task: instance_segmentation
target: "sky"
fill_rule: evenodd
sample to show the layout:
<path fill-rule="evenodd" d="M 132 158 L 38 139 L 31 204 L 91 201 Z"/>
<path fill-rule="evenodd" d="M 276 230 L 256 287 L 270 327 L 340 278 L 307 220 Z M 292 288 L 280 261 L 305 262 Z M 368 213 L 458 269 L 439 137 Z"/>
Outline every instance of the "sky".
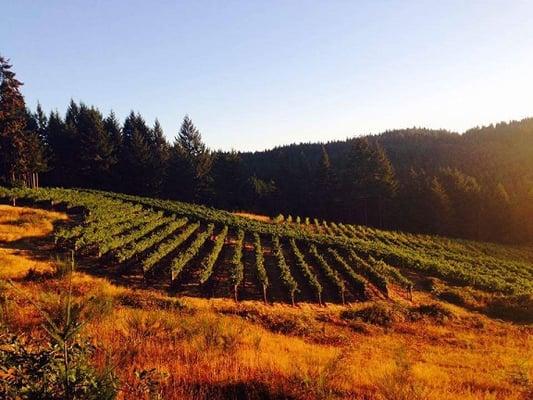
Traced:
<path fill-rule="evenodd" d="M 188 114 L 200 130 L 206 143 L 213 149 L 260 150 L 294 142 L 321 142 L 415 126 L 462 132 L 471 127 L 533 115 L 533 1 L 383 1 L 295 1 L 258 0 L 226 1 L 52 1 L 2 0 L 0 19 L 0 54 L 10 59 L 18 78 L 24 82 L 23 92 L 28 106 L 34 109 L 38 101 L 46 111 L 57 109 L 63 114 L 71 98 L 98 107 L 105 115 L 112 109 L 122 121 L 131 110 L 140 112 L 150 125 L 158 118 L 168 139 L 172 141 L 184 116 Z"/>

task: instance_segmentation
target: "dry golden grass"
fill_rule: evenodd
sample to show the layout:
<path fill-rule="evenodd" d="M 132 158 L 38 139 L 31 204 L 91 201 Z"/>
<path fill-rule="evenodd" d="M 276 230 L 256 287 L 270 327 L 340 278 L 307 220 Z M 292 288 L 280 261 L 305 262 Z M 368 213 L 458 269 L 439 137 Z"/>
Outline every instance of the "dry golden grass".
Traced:
<path fill-rule="evenodd" d="M 20 207 L 13 207 L 5 205 L 0 205 L 0 242 L 11 242 L 25 238 L 32 237 L 42 237 L 52 232 L 54 223 L 60 220 L 68 220 L 67 215 L 63 213 Z"/>
<path fill-rule="evenodd" d="M 73 275 L 74 299 L 91 305 L 85 316 L 88 322 L 82 334 L 90 337 L 97 349 L 93 362 L 102 367 L 110 360 L 121 381 L 120 399 L 149 399 L 159 395 L 164 399 L 286 398 L 310 399 L 527 399 L 533 392 L 533 331 L 531 327 L 517 326 L 490 319 L 451 305 L 443 305 L 454 317 L 444 321 L 428 318 L 417 321 L 399 321 L 388 327 L 341 319 L 342 306 L 319 307 L 305 304 L 295 308 L 284 304 L 267 305 L 253 301 L 238 303 L 225 299 L 172 298 L 158 291 L 133 289 L 116 286 L 104 279 L 77 272 Z M 40 316 L 24 298 L 12 290 L 6 288 L 9 305 L 8 325 L 40 337 Z M 66 291 L 67 279 L 60 278 L 41 281 L 16 283 L 22 290 L 53 313 L 59 303 L 59 296 Z M 32 264 L 28 253 L 9 254 L 21 265 Z M 416 292 L 416 303 L 436 302 L 428 294 Z M 9 234 L 9 225 L 0 222 L 0 230 Z M 28 230 L 33 236 L 38 228 L 30 226 Z M 147 371 L 142 380 L 137 376 L 139 371 Z M 363 309 L 368 304 L 357 304 L 354 309 Z"/>

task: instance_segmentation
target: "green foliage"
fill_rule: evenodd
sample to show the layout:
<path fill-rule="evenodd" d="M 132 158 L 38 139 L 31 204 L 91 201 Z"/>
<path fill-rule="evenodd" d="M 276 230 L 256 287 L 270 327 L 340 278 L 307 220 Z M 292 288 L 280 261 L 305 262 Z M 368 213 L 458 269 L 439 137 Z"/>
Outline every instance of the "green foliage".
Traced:
<path fill-rule="evenodd" d="M 221 251 L 224 245 L 225 241 L 228 231 L 228 227 L 224 226 L 220 233 L 217 236 L 212 250 L 207 257 L 203 260 L 201 265 L 200 282 L 202 284 L 206 282 L 211 276 L 213 271 L 214 266 L 218 259 Z"/>
<path fill-rule="evenodd" d="M 32 190 L 0 188 L 0 197 L 8 200 L 20 198 L 30 202 L 44 202 L 59 204 L 83 213 L 84 223 L 76 226 L 68 225 L 59 230 L 56 237 L 58 244 L 73 247 L 77 241 L 80 249 L 87 252 L 97 251 L 123 263 L 135 257 L 139 257 L 149 250 L 155 252 L 161 245 L 167 254 L 177 248 L 165 243 L 172 242 L 173 233 L 189 220 L 196 220 L 202 226 L 212 224 L 248 234 L 275 236 L 287 242 L 291 239 L 321 248 L 332 248 L 340 255 L 353 253 L 367 264 L 355 261 L 354 267 L 360 264 L 365 270 L 356 270 L 384 291 L 383 277 L 387 282 L 393 282 L 407 289 L 413 286 L 399 270 L 419 272 L 424 275 L 437 277 L 454 284 L 471 286 L 478 289 L 512 295 L 529 294 L 533 292 L 533 256 L 527 247 L 513 247 L 397 232 L 352 225 L 314 221 L 313 230 L 302 224 L 272 224 L 241 217 L 228 212 L 193 204 L 90 190 L 47 189 Z M 332 259 L 348 283 L 361 293 L 364 281 L 345 260 L 341 263 L 333 253 Z M 146 264 L 154 264 L 158 255 Z"/>
<path fill-rule="evenodd" d="M 65 371 L 63 348 L 56 343 L 51 342 L 44 346 L 37 345 L 28 338 L 20 335 L 14 335 L 4 331 L 0 333 L 0 397 L 7 400 L 26 399 L 39 399 L 62 400 L 69 399 L 92 400 L 110 400 L 116 398 L 117 390 L 117 381 L 111 370 L 98 371 L 93 368 L 89 361 L 92 350 L 92 346 L 87 342 L 79 341 L 68 346 L 69 364 L 69 370 Z M 68 390 L 65 383 L 68 382 Z"/>
<path fill-rule="evenodd" d="M 185 229 L 176 236 L 167 241 L 160 243 L 158 247 L 143 260 L 143 271 L 145 274 L 158 262 L 164 257 L 169 254 L 173 251 L 181 244 L 186 240 L 199 228 L 200 224 L 199 223 L 195 223 L 186 226 Z M 173 279 L 174 279 L 174 272 L 173 275 Z"/>
<path fill-rule="evenodd" d="M 290 244 L 291 248 L 296 259 L 296 263 L 302 273 L 310 286 L 316 294 L 320 305 L 322 303 L 321 296 L 323 289 L 316 276 L 312 271 L 310 267 L 305 260 L 303 255 L 299 249 L 294 239 L 290 239 Z"/>
<path fill-rule="evenodd" d="M 384 327 L 390 327 L 395 322 L 402 321 L 405 317 L 403 310 L 388 304 L 382 303 L 376 303 L 360 309 L 353 309 L 343 310 L 340 315 L 344 320 L 359 320 L 367 323 Z"/>
<path fill-rule="evenodd" d="M 315 259 L 318 265 L 322 270 L 324 274 L 328 279 L 332 285 L 336 287 L 341 298 L 344 304 L 344 297 L 346 289 L 344 281 L 341 277 L 338 272 L 334 270 L 319 252 L 313 243 L 309 248 L 309 252 Z"/>
<path fill-rule="evenodd" d="M 349 281 L 357 292 L 361 297 L 365 297 L 366 289 L 366 283 L 364 279 L 353 270 L 353 269 L 345 260 L 339 253 L 336 249 L 329 248 L 328 251 L 337 264 L 339 266 L 340 266 L 343 272 L 349 279 Z"/>
<path fill-rule="evenodd" d="M 263 287 L 264 297 L 266 303 L 266 289 L 269 285 L 269 281 L 266 269 L 265 270 L 263 250 L 261 243 L 260 235 L 258 233 L 254 233 L 254 243 L 255 255 L 256 271 L 258 280 Z"/>
<path fill-rule="evenodd" d="M 234 248 L 234 252 L 231 261 L 231 275 L 230 279 L 232 284 L 234 288 L 234 294 L 237 301 L 237 288 L 243 280 L 244 276 L 244 266 L 242 258 L 243 256 L 243 246 L 244 242 L 245 234 L 244 230 L 238 230 L 235 244 Z"/>
<path fill-rule="evenodd" d="M 295 294 L 299 291 L 297 283 L 291 274 L 290 269 L 285 260 L 279 238 L 280 237 L 274 236 L 272 238 L 272 244 L 274 255 L 277 261 L 277 265 L 280 272 L 281 279 L 285 287 L 290 295 L 292 304 L 295 305 Z"/>
<path fill-rule="evenodd" d="M 386 277 L 379 271 L 371 266 L 365 261 L 359 257 L 357 255 L 353 250 L 348 250 L 349 258 L 357 267 L 368 280 L 387 296 L 388 296 L 388 292 L 387 281 Z"/>
<path fill-rule="evenodd" d="M 171 268 L 171 279 L 175 280 L 184 268 L 189 261 L 198 254 L 200 250 L 208 238 L 212 235 L 214 228 L 214 224 L 209 224 L 206 230 L 198 234 L 194 241 L 191 244 L 188 249 L 183 252 L 181 252 L 179 256 L 172 261 Z"/>
<path fill-rule="evenodd" d="M 11 334 L 3 328 L 0 332 L 0 395 L 7 399 L 58 399 L 74 400 L 79 399 L 110 400 L 117 397 L 117 380 L 112 370 L 96 371 L 89 362 L 93 349 L 88 342 L 80 339 L 79 334 L 85 323 L 83 316 L 89 316 L 88 307 L 95 307 L 94 297 L 87 302 L 74 302 L 72 295 L 72 272 L 74 265 L 73 259 L 71 271 L 67 278 L 69 282 L 68 292 L 62 295 L 58 312 L 50 313 L 22 292 L 12 283 L 12 288 L 34 306 L 41 315 L 44 321 L 42 327 L 47 334 L 49 341 L 44 345 L 33 343 L 24 336 Z"/>

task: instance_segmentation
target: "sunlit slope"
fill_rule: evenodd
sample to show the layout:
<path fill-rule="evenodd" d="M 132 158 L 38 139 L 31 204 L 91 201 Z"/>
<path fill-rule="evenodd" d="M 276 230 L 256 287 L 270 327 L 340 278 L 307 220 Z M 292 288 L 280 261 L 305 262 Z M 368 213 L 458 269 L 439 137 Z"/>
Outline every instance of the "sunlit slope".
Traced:
<path fill-rule="evenodd" d="M 46 207 L 53 206 L 79 215 L 79 223 L 57 230 L 55 234 L 58 246 L 74 249 L 78 253 L 103 258 L 102 267 L 118 266 L 124 274 L 142 274 L 148 282 L 169 285 L 172 289 L 203 295 L 229 296 L 238 298 L 262 298 L 279 301 L 343 302 L 375 297 L 389 297 L 391 292 L 408 297 L 413 284 L 422 277 L 437 277 L 450 284 L 471 286 L 476 289 L 507 294 L 533 294 L 533 249 L 529 247 L 516 247 L 378 230 L 366 227 L 322 222 L 308 219 L 298 222 L 266 222 L 253 220 L 224 211 L 192 204 L 97 191 L 64 189 L 16 190 L 0 189 L 0 195 L 7 203 L 16 197 L 18 204 Z"/>

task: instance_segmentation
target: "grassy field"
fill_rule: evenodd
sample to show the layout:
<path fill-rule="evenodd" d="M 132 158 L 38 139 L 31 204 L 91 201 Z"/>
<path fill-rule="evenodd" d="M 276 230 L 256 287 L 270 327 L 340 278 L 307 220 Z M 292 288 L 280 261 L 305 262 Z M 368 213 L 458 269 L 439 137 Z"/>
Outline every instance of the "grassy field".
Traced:
<path fill-rule="evenodd" d="M 85 323 L 78 335 L 94 345 L 91 361 L 100 371 L 111 366 L 119 381 L 119 398 L 130 399 L 277 399 L 525 399 L 533 394 L 533 329 L 527 325 L 518 325 L 487 317 L 465 305 L 457 306 L 440 300 L 434 288 L 450 289 L 445 281 L 433 277 L 427 291 L 416 285 L 411 300 L 392 291 L 389 299 L 376 298 L 347 305 L 329 304 L 325 307 L 301 301 L 295 308 L 283 302 L 267 305 L 255 300 L 237 302 L 223 298 L 177 297 L 153 285 L 126 285 L 111 275 L 93 274 L 92 259 L 80 259 L 74 275 L 60 273 L 64 261 L 55 259 L 59 254 L 53 239 L 54 227 L 68 222 L 68 214 L 20 207 L 0 206 L 0 275 L 3 280 L 11 279 L 14 285 L 2 284 L 2 325 L 11 331 L 43 344 L 50 340 L 42 327 L 43 317 L 32 301 L 51 315 L 58 315 L 71 280 L 73 303 L 86 305 L 81 317 Z M 488 301 L 498 294 L 481 292 L 470 288 L 472 307 Z M 412 275 L 413 282 L 422 279 Z M 5 384 L 6 374 L 0 374 Z"/>

